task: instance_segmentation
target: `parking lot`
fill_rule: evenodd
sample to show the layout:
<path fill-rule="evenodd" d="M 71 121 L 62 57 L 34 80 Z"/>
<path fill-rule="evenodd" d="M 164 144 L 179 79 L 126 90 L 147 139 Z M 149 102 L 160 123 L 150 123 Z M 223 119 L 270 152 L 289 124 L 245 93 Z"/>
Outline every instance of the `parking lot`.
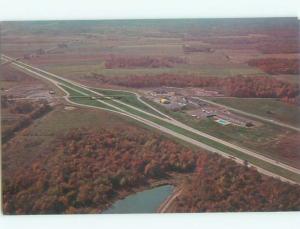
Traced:
<path fill-rule="evenodd" d="M 202 119 L 209 118 L 224 126 L 229 125 L 235 125 L 243 127 L 252 127 L 258 125 L 257 122 L 252 120 L 233 113 L 227 109 L 214 105 L 209 104 L 201 100 L 201 97 L 212 97 L 223 96 L 219 92 L 211 90 L 206 90 L 199 88 L 185 88 L 163 87 L 148 89 L 145 93 L 146 98 L 158 103 L 168 109 L 174 111 L 182 111 L 189 115 L 193 118 Z"/>

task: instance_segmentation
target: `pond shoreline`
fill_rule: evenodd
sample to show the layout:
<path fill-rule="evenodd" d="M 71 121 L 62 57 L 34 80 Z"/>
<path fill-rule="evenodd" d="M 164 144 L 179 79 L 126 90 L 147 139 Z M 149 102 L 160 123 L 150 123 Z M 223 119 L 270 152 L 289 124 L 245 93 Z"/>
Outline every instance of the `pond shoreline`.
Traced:
<path fill-rule="evenodd" d="M 167 198 L 167 199 L 172 197 L 174 195 L 174 191 L 179 189 L 178 188 L 179 184 L 183 177 L 191 174 L 186 174 L 170 173 L 172 174 L 168 174 L 168 177 L 163 179 L 152 179 L 148 180 L 146 184 L 129 190 L 122 190 L 117 192 L 115 196 L 110 202 L 110 204 L 106 205 L 106 208 L 99 210 L 100 215 L 101 214 L 105 214 L 104 212 L 111 208 L 117 201 L 123 200 L 132 195 L 149 190 L 160 187 L 161 186 L 170 185 L 174 187 L 174 189 L 171 193 Z M 165 202 L 164 200 L 161 204 L 162 204 L 166 203 Z M 157 210 L 161 207 L 160 205 Z"/>
<path fill-rule="evenodd" d="M 173 211 L 171 211 L 172 207 L 172 204 L 177 197 L 182 193 L 183 189 L 181 188 L 177 188 L 175 187 L 173 191 L 167 198 L 165 201 L 164 200 L 158 209 L 157 209 L 156 213 L 168 213 Z"/>

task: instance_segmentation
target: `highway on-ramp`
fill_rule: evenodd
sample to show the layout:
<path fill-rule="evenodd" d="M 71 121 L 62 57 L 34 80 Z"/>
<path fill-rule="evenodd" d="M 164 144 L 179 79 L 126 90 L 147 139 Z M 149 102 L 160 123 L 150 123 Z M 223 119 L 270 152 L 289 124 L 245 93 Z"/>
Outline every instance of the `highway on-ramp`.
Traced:
<path fill-rule="evenodd" d="M 298 131 L 300 131 L 300 128 L 284 123 L 283 123 L 279 121 L 267 118 L 247 112 L 224 105 L 204 98 L 198 98 L 197 96 L 196 100 L 197 99 L 212 105 L 221 107 L 239 114 L 243 115 L 260 120 L 264 122 L 266 122 L 283 127 L 293 130 Z"/>
<path fill-rule="evenodd" d="M 115 99 L 105 101 L 101 99 L 102 94 L 86 86 L 32 66 L 4 55 L 2 55 L 2 58 L 7 61 L 12 61 L 12 65 L 51 82 L 64 91 L 69 95 L 74 93 L 84 96 L 90 97 L 94 100 L 92 104 L 90 100 L 75 101 L 66 96 L 66 99 L 73 104 L 101 109 L 127 116 L 144 124 L 152 127 L 189 143 L 205 149 L 209 151 L 217 153 L 225 157 L 230 158 L 234 157 L 235 161 L 239 163 L 244 163 L 245 159 L 260 172 L 270 176 L 276 177 L 284 181 L 287 181 L 293 183 L 300 183 L 300 170 L 257 153 L 217 138 L 188 126 L 170 117 L 143 101 L 143 103 L 153 110 L 160 113 L 160 115 L 148 112 L 142 109 Z"/>

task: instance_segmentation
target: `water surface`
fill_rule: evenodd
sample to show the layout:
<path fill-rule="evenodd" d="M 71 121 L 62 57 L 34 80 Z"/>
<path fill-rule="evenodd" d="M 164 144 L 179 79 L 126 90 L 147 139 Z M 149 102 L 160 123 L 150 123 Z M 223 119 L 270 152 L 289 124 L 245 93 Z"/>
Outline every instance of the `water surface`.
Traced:
<path fill-rule="evenodd" d="M 155 213 L 156 211 L 166 198 L 172 193 L 174 186 L 170 185 L 163 185 L 165 186 L 161 186 L 154 188 L 150 189 L 130 195 L 124 199 L 116 201 L 109 209 L 103 212 L 105 214 L 128 213 Z"/>

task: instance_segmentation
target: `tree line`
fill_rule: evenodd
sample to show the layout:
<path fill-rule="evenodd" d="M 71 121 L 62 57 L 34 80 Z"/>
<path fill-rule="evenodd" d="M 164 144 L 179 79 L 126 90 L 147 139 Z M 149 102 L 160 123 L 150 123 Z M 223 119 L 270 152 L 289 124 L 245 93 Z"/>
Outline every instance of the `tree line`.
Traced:
<path fill-rule="evenodd" d="M 52 110 L 51 105 L 50 107 L 46 101 L 31 102 L 29 101 L 19 101 L 15 102 L 15 101 L 10 99 L 13 97 L 9 97 L 5 95 L 4 95 L 2 96 L 1 97 L 1 104 L 2 108 L 7 108 L 11 114 L 15 114 L 19 115 L 18 118 L 13 125 L 10 125 L 6 127 L 2 128 L 1 133 L 2 142 L 5 143 L 15 135 L 15 133 L 29 126 L 33 121 L 34 120 L 41 117 L 45 114 Z"/>
<path fill-rule="evenodd" d="M 201 77 L 194 75 L 183 75 L 169 74 L 165 73 L 160 75 L 152 76 L 143 75 L 135 76 L 121 76 L 123 77 L 114 76 L 108 77 L 100 76 L 96 78 L 103 83 L 135 88 L 158 87 L 162 86 L 185 87 L 206 87 L 215 88 L 223 92 L 227 96 L 246 98 L 252 97 L 263 98 L 279 98 L 288 102 L 294 103 L 300 91 L 298 86 L 300 85 L 265 76 L 238 76 L 222 78 L 214 77 Z"/>
<path fill-rule="evenodd" d="M 139 56 L 120 56 L 110 55 L 110 57 L 106 58 L 105 63 L 105 68 L 109 69 L 116 68 L 138 68 L 136 67 L 143 68 L 158 68 L 165 67 L 170 68 L 177 64 L 182 64 L 186 63 L 185 59 L 180 58 L 176 57 L 161 57 Z"/>
<path fill-rule="evenodd" d="M 285 183 L 273 178 L 263 176 L 253 169 L 241 166 L 232 161 L 225 160 L 215 155 L 210 158 L 215 164 L 200 162 L 195 173 L 184 181 L 181 194 L 176 198 L 174 211 L 179 212 L 222 212 L 227 211 L 231 212 L 254 211 L 300 211 L 300 186 Z M 219 169 L 215 170 L 217 166 Z"/>
<path fill-rule="evenodd" d="M 267 73 L 274 75 L 281 74 L 291 74 L 296 75 L 300 73 L 300 70 L 299 59 L 292 59 L 274 58 L 266 58 L 262 59 L 253 59 L 249 61 L 248 60 L 248 65 L 256 67 Z"/>
<path fill-rule="evenodd" d="M 107 208 L 123 192 L 130 192 L 135 188 L 147 185 L 150 181 L 163 179 L 169 176 L 170 172 L 190 174 L 188 180 L 183 184 L 184 190 L 183 195 L 176 200 L 176 211 L 181 212 L 211 211 L 268 210 L 292 210 L 299 209 L 300 186 L 287 184 L 262 175 L 255 170 L 235 163 L 218 155 L 201 150 L 193 151 L 178 144 L 160 135 L 143 131 L 135 127 L 128 126 L 110 130 L 104 129 L 97 130 L 75 129 L 60 137 L 50 144 L 43 154 L 35 158 L 31 166 L 21 167 L 7 176 L 3 177 L 3 199 L 4 213 L 17 214 L 47 214 L 70 213 L 98 213 Z"/>

